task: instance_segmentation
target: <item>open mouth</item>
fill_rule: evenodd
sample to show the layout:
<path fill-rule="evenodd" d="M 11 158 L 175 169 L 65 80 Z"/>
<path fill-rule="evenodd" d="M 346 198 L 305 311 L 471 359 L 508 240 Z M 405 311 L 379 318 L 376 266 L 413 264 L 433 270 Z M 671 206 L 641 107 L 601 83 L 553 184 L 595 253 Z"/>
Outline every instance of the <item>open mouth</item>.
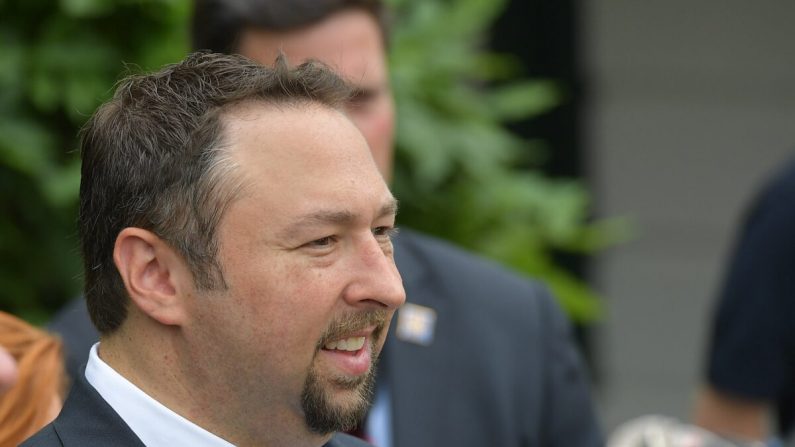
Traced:
<path fill-rule="evenodd" d="M 367 373 L 371 368 L 374 348 L 372 340 L 375 335 L 372 328 L 354 334 L 331 340 L 322 345 L 320 352 L 325 362 L 335 370 L 345 376 L 361 376 Z"/>
<path fill-rule="evenodd" d="M 318 360 L 324 369 L 334 376 L 347 379 L 361 378 L 373 368 L 374 358 L 377 354 L 382 336 L 387 323 L 389 315 L 385 311 L 379 310 L 349 316 L 332 323 L 326 333 L 322 336 L 317 348 Z"/>
<path fill-rule="evenodd" d="M 325 350 L 347 352 L 355 353 L 363 348 L 367 338 L 364 336 L 358 336 L 348 338 L 330 341 L 323 346 L 324 351 Z"/>

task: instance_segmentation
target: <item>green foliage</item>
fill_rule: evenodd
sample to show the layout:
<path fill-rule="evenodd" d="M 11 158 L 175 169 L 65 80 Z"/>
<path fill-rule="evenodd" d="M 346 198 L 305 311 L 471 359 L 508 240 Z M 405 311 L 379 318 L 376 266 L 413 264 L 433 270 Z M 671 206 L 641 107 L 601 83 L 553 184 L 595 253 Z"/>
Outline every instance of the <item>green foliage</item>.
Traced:
<path fill-rule="evenodd" d="M 597 316 L 599 307 L 589 288 L 551 262 L 552 249 L 588 253 L 612 242 L 615 232 L 609 223 L 587 224 L 588 196 L 581 184 L 573 181 L 552 181 L 535 172 L 517 169 L 518 161 L 540 160 L 539 142 L 523 141 L 503 128 L 502 123 L 540 113 L 566 99 L 562 90 L 554 81 L 521 79 L 518 64 L 508 56 L 480 51 L 481 38 L 504 4 L 495 0 L 394 0 L 397 22 L 393 36 L 392 67 L 399 114 L 398 150 L 395 189 L 402 202 L 401 223 L 436 234 L 506 263 L 521 271 L 547 280 L 572 316 L 583 321 Z M 114 83 L 126 70 L 125 62 L 147 71 L 181 59 L 187 51 L 187 30 L 191 4 L 189 0 L 0 0 L 0 260 L 0 306 L 33 321 L 41 321 L 80 290 L 80 264 L 75 228 L 79 165 L 75 151 L 77 131 L 98 104 L 109 97 Z"/>
<path fill-rule="evenodd" d="M 510 56 L 482 51 L 481 40 L 504 5 L 504 1 L 460 0 L 393 0 L 397 23 L 392 42 L 391 61 L 398 114 L 397 160 L 394 189 L 401 202 L 400 223 L 450 240 L 504 263 L 519 271 L 546 281 L 571 316 L 577 321 L 588 321 L 598 317 L 601 303 L 586 284 L 554 263 L 552 252 L 590 253 L 617 241 L 626 231 L 621 221 L 588 222 L 589 197 L 582 184 L 572 180 L 552 180 L 535 171 L 519 168 L 520 161 L 543 159 L 539 142 L 525 141 L 505 129 L 504 123 L 535 115 L 565 101 L 564 89 L 551 80 L 530 80 L 520 77 L 520 68 Z"/>
<path fill-rule="evenodd" d="M 178 61 L 187 51 L 187 21 L 190 11 L 189 1 L 147 0 L 68 0 L 9 1 L 0 1 L 0 214 L 0 258 L 3 262 L 0 272 L 0 304 L 3 309 L 17 313 L 30 320 L 40 321 L 80 290 L 80 264 L 75 227 L 76 201 L 79 184 L 79 162 L 75 151 L 77 130 L 98 105 L 110 95 L 114 83 L 126 69 L 122 61 L 134 62 L 144 69 L 154 69 L 166 63 Z"/>

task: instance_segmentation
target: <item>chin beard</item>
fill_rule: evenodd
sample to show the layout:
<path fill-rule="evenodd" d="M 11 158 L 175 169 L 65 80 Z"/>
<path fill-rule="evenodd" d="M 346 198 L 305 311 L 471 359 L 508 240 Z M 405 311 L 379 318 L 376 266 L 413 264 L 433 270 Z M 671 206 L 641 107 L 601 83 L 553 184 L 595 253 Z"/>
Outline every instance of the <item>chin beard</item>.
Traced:
<path fill-rule="evenodd" d="M 317 344 L 318 353 L 327 342 L 372 325 L 377 326 L 372 335 L 371 355 L 372 355 L 369 371 L 363 376 L 354 378 L 340 377 L 323 377 L 314 367 L 309 369 L 300 398 L 306 424 L 311 432 L 322 435 L 342 431 L 349 431 L 357 427 L 365 418 L 374 394 L 376 369 L 380 349 L 377 349 L 375 340 L 379 340 L 388 320 L 388 313 L 381 310 L 349 315 L 331 323 Z M 344 394 L 336 398 L 335 394 Z"/>
<path fill-rule="evenodd" d="M 365 376 L 355 379 L 333 379 L 324 384 L 314 370 L 310 371 L 304 385 L 301 400 L 306 424 L 311 432 L 323 435 L 335 432 L 342 432 L 349 431 L 355 428 L 364 420 L 372 400 L 374 392 L 376 368 L 376 360 L 374 356 L 369 372 Z M 341 390 L 350 393 L 349 402 L 334 401 L 333 393 Z"/>

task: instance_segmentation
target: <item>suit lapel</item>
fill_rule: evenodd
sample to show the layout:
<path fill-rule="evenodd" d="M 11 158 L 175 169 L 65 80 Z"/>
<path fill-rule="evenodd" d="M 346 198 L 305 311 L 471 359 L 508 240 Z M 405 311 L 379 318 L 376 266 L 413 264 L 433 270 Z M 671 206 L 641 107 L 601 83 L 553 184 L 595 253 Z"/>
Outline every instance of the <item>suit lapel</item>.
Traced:
<path fill-rule="evenodd" d="M 92 446 L 100 446 L 111 445 L 121 447 L 144 447 L 144 445 L 121 418 L 85 379 L 83 370 L 78 375 L 62 410 L 57 419 L 53 423 L 53 427 L 65 447 Z"/>
<path fill-rule="evenodd" d="M 383 357 L 384 365 L 381 372 L 388 384 L 392 409 L 391 417 L 394 447 L 425 445 L 421 440 L 431 441 L 433 445 L 444 445 L 444 438 L 438 435 L 442 427 L 438 427 L 439 415 L 445 413 L 444 397 L 448 395 L 453 366 L 444 355 L 445 351 L 454 347 L 449 346 L 451 340 L 446 322 L 454 309 L 449 308 L 448 304 L 439 298 L 442 294 L 436 293 L 441 284 L 432 283 L 428 270 L 428 262 L 417 248 L 421 241 L 417 241 L 410 232 L 402 232 L 395 242 L 395 255 L 407 295 L 407 302 L 431 309 L 436 313 L 434 336 L 430 344 L 424 345 L 396 337 L 396 321 L 393 321 Z"/>

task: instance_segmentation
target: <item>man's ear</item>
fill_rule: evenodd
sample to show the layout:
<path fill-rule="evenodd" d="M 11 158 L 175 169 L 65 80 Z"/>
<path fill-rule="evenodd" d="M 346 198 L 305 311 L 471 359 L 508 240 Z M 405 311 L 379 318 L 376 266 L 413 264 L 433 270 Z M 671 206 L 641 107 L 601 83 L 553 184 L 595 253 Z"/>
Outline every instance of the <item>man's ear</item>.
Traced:
<path fill-rule="evenodd" d="M 113 255 L 114 261 L 132 301 L 143 313 L 164 325 L 181 325 L 185 319 L 185 297 L 189 295 L 189 290 L 192 286 L 192 277 L 183 260 L 168 244 L 152 232 L 139 228 L 129 227 L 122 230 L 116 238 Z"/>

